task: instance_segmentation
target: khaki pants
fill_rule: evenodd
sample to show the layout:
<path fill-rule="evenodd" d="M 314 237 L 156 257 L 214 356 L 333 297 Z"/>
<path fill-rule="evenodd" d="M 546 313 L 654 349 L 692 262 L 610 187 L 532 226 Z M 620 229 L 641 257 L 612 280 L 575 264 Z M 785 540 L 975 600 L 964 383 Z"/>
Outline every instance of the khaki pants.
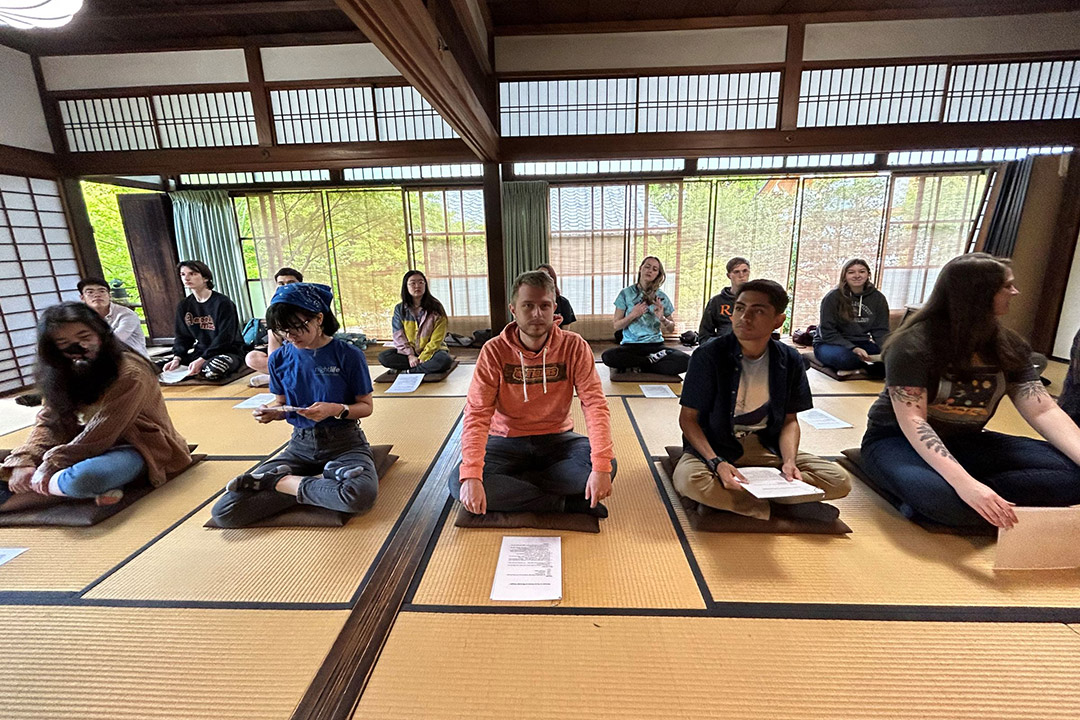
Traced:
<path fill-rule="evenodd" d="M 672 478 L 674 486 L 679 493 L 707 506 L 765 520 L 770 519 L 770 506 L 769 501 L 756 498 L 744 489 L 728 490 L 709 470 L 705 463 L 691 453 L 684 453 L 677 464 Z M 801 474 L 803 481 L 824 490 L 825 496 L 814 500 L 828 500 L 844 497 L 850 492 L 851 482 L 848 472 L 838 464 L 820 458 L 812 454 L 799 452 L 794 461 Z M 738 467 L 781 467 L 782 459 L 763 447 L 757 435 L 751 434 L 741 440 L 745 454 L 734 464 Z M 808 498 L 774 500 L 773 502 L 786 503 L 811 502 Z"/>

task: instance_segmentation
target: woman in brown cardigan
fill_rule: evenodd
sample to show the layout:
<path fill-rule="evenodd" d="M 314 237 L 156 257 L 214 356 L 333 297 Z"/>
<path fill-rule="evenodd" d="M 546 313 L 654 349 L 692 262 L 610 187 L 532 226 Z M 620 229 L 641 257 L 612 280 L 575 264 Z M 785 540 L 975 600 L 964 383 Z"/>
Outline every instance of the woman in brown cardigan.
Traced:
<path fill-rule="evenodd" d="M 145 474 L 154 486 L 162 485 L 168 476 L 185 468 L 191 461 L 186 441 L 173 427 L 158 382 L 156 370 L 148 360 L 122 348 L 101 316 L 82 303 L 66 302 L 45 310 L 38 325 L 38 360 L 36 375 L 45 401 L 27 441 L 8 455 L 0 470 L 0 481 L 6 477 L 10 493 L 36 492 L 42 494 L 96 499 L 99 504 L 111 504 L 122 498 L 122 486 Z"/>

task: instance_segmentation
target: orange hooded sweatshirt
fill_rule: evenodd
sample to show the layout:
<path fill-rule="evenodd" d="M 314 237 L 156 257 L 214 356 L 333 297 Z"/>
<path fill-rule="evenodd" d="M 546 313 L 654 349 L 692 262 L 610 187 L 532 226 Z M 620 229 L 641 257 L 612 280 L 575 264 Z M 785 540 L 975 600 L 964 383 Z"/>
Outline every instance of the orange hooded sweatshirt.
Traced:
<path fill-rule="evenodd" d="M 553 325 L 547 343 L 538 353 L 525 348 L 519 340 L 517 323 L 511 322 L 501 334 L 483 345 L 468 393 L 464 416 L 460 478 L 482 478 L 487 436 L 516 437 L 559 433 L 574 429 L 570 410 L 575 388 L 581 401 L 590 442 L 592 468 L 599 472 L 611 472 L 613 453 L 609 411 L 591 349 L 582 337 Z"/>

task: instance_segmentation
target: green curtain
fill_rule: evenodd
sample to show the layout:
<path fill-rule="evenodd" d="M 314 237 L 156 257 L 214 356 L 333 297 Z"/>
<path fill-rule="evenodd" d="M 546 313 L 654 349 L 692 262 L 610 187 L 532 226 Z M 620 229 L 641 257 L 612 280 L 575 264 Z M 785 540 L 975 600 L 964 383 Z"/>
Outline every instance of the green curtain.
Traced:
<path fill-rule="evenodd" d="M 503 182 L 502 208 L 506 279 L 507 292 L 515 277 L 522 272 L 535 269 L 539 264 L 548 262 L 549 244 L 549 184 L 545 181 Z"/>
<path fill-rule="evenodd" d="M 178 253 L 181 260 L 199 260 L 207 264 L 213 273 L 215 289 L 228 297 L 236 304 L 242 325 L 253 316 L 248 290 L 243 256 L 233 202 L 225 190 L 190 190 L 171 193 Z"/>

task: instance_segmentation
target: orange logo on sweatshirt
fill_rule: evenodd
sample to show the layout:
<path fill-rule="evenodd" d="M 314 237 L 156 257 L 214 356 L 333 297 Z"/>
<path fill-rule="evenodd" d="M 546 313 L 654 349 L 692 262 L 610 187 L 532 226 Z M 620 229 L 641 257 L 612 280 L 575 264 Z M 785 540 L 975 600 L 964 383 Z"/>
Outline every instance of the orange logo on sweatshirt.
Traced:
<path fill-rule="evenodd" d="M 510 384 L 540 384 L 544 382 L 545 369 L 546 367 L 546 382 L 551 383 L 569 379 L 565 363 L 550 364 L 524 367 L 524 383 L 523 379 L 523 369 L 521 365 L 514 365 L 506 363 L 503 369 L 504 380 Z"/>

